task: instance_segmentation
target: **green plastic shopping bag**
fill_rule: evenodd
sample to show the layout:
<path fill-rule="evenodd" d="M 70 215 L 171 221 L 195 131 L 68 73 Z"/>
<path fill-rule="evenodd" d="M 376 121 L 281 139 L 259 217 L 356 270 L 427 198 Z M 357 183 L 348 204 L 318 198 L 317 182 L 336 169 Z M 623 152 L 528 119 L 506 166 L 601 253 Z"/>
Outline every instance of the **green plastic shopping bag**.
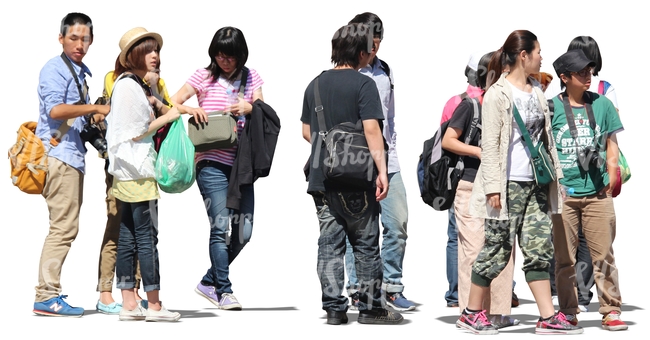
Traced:
<path fill-rule="evenodd" d="M 167 193 L 180 193 L 191 187 L 195 180 L 195 173 L 194 160 L 195 148 L 186 132 L 183 121 L 179 116 L 173 123 L 167 135 L 161 145 L 155 164 L 155 172 L 156 180 L 161 190 Z"/>
<path fill-rule="evenodd" d="M 622 184 L 627 182 L 631 177 L 631 171 L 627 161 L 623 154 L 619 148 L 619 159 L 618 163 L 620 171 Z"/>

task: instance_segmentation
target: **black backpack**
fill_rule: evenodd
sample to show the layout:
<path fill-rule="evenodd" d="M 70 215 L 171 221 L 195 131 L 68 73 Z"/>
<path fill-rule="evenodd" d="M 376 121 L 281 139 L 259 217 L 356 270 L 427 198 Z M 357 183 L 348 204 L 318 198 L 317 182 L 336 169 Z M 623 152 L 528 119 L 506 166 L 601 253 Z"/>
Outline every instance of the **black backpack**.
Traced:
<path fill-rule="evenodd" d="M 439 128 L 434 135 L 423 143 L 423 151 L 419 158 L 417 169 L 418 182 L 422 200 L 428 205 L 439 211 L 443 211 L 452 207 L 458 183 L 462 177 L 464 170 L 464 165 L 463 158 L 451 152 L 444 150 L 441 145 L 442 141 L 450 120 L 446 120 Z M 474 137 L 480 128 L 480 117 L 477 99 L 467 97 L 462 100 L 468 100 L 472 101 L 474 108 L 474 114 L 465 139 L 467 145 Z"/>

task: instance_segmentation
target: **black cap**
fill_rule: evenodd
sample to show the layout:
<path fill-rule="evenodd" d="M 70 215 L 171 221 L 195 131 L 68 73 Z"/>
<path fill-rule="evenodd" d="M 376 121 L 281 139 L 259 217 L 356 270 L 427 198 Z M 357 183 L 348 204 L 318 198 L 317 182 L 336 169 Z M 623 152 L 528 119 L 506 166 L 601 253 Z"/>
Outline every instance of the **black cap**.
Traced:
<path fill-rule="evenodd" d="M 588 66 L 595 67 L 596 63 L 588 58 L 581 49 L 573 49 L 568 51 L 562 55 L 553 62 L 553 66 L 559 78 L 561 74 L 569 75 L 566 73 L 573 72 L 578 72 Z"/>

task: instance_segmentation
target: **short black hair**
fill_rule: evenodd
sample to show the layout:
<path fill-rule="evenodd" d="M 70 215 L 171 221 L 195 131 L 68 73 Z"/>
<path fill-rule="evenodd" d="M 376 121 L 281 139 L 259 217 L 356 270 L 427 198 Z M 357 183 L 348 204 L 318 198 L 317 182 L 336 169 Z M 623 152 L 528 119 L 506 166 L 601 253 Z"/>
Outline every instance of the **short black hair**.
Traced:
<path fill-rule="evenodd" d="M 231 26 L 227 26 L 219 29 L 214 35 L 209 47 L 208 53 L 210 58 L 210 63 L 206 68 L 211 74 L 213 81 L 217 80 L 222 71 L 215 59 L 219 53 L 226 56 L 233 57 L 236 59 L 236 69 L 231 76 L 234 80 L 239 74 L 247 62 L 249 52 L 246 40 L 243 33 L 240 29 Z"/>
<path fill-rule="evenodd" d="M 489 64 L 492 57 L 495 52 L 489 52 L 482 56 L 478 64 L 478 71 L 476 71 L 476 75 L 478 83 L 478 87 L 486 91 L 486 88 L 488 81 L 492 83 L 495 79 L 487 79 L 490 77 L 494 78 L 494 74 L 490 74 L 488 70 Z"/>
<path fill-rule="evenodd" d="M 592 37 L 588 36 L 578 36 L 571 41 L 567 49 L 567 51 L 574 49 L 581 49 L 588 58 L 596 63 L 592 74 L 597 76 L 602 67 L 602 57 L 597 43 Z"/>
<path fill-rule="evenodd" d="M 331 62 L 337 66 L 341 66 L 346 65 L 355 68 L 359 65 L 359 56 L 362 51 L 364 52 L 371 53 L 373 42 L 370 34 L 370 30 L 368 25 L 361 23 L 357 24 L 350 24 L 343 26 L 336 31 L 331 41 L 332 47 Z"/>
<path fill-rule="evenodd" d="M 383 24 L 380 18 L 376 14 L 369 12 L 365 12 L 355 16 L 348 24 L 364 24 L 368 25 L 373 33 L 373 38 L 378 38 L 381 40 L 383 40 L 384 29 Z"/>
<path fill-rule="evenodd" d="M 90 30 L 90 37 L 93 38 L 93 26 L 92 21 L 88 15 L 81 13 L 75 12 L 71 12 L 73 13 L 69 13 L 61 20 L 60 33 L 64 38 L 67 33 L 69 27 L 79 24 L 88 26 Z"/>

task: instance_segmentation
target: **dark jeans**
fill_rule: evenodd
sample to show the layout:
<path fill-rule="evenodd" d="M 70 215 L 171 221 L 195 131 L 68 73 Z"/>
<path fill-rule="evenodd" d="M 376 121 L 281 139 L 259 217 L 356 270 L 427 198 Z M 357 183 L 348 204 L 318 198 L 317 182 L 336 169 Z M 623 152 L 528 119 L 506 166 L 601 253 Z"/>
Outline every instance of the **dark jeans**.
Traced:
<path fill-rule="evenodd" d="M 576 262 L 575 266 L 576 272 L 576 280 L 578 296 L 578 301 L 579 305 L 588 306 L 593 298 L 593 293 L 591 290 L 595 283 L 593 276 L 593 268 L 592 259 L 590 255 L 586 240 L 581 227 L 578 229 L 579 245 L 576 252 Z M 551 262 L 550 275 L 551 291 L 553 296 L 557 296 L 557 293 L 555 281 L 555 258 Z"/>
<path fill-rule="evenodd" d="M 136 285 L 135 279 L 136 269 L 136 255 L 139 260 L 143 286 L 145 292 L 160 290 L 159 259 L 157 247 L 158 239 L 158 226 L 153 222 L 157 220 L 157 200 L 153 200 L 135 203 L 121 202 L 122 218 L 117 249 L 116 271 L 117 279 L 116 288 L 121 289 L 133 289 Z"/>
<path fill-rule="evenodd" d="M 375 201 L 374 192 L 327 192 L 313 194 L 320 228 L 317 269 L 322 291 L 322 305 L 324 310 L 346 311 L 348 307 L 348 299 L 342 295 L 344 284 L 344 257 L 346 250 L 346 236 L 352 246 L 355 262 L 356 272 L 359 283 L 359 310 L 366 310 L 381 306 L 382 263 L 379 248 L 379 203 Z"/>

